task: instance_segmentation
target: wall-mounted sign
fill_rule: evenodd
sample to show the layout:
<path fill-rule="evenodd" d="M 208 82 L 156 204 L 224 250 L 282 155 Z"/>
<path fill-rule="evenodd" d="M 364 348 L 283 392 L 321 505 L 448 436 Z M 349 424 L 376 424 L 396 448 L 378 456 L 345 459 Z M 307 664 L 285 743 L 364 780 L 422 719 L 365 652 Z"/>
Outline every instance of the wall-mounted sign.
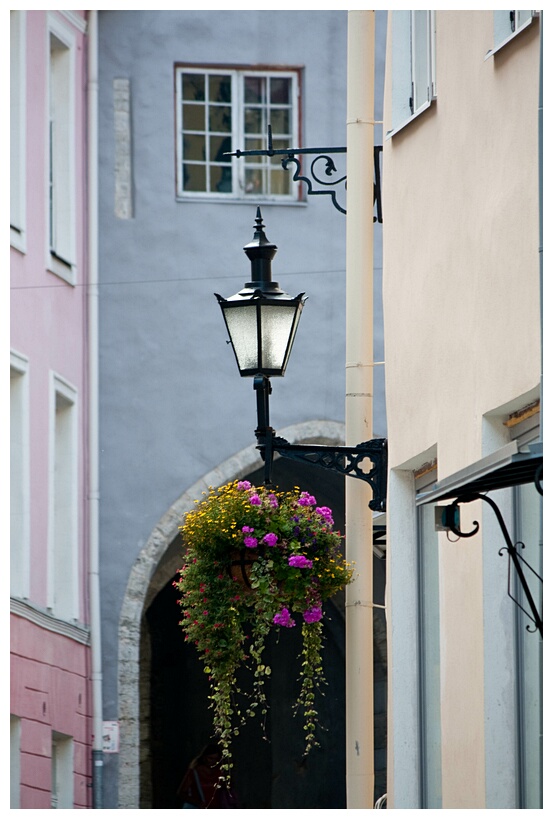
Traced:
<path fill-rule="evenodd" d="M 119 753 L 119 725 L 118 721 L 104 721 L 103 724 L 102 737 L 103 753 Z"/>

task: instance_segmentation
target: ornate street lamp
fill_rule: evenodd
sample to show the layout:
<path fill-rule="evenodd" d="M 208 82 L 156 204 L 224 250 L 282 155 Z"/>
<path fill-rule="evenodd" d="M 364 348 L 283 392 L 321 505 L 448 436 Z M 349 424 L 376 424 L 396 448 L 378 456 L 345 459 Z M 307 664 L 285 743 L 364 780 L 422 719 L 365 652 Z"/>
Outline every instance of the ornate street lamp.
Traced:
<path fill-rule="evenodd" d="M 257 208 L 254 239 L 243 248 L 251 263 L 251 280 L 239 292 L 227 299 L 215 294 L 220 304 L 241 376 L 283 376 L 288 362 L 305 299 L 303 292 L 293 299 L 280 288 L 278 282 L 272 281 L 271 265 L 278 248 L 265 237 L 260 209 Z"/>
<path fill-rule="evenodd" d="M 375 511 L 384 511 L 386 502 L 387 456 L 387 439 L 374 439 L 352 447 L 314 445 L 294 445 L 276 435 L 269 422 L 269 396 L 272 390 L 270 376 L 284 376 L 305 300 L 304 292 L 293 298 L 281 290 L 278 283 L 272 281 L 271 264 L 278 248 L 266 239 L 260 208 L 257 209 L 254 239 L 243 248 L 251 262 L 251 281 L 239 292 L 227 299 L 215 294 L 220 305 L 241 376 L 252 376 L 257 398 L 257 428 L 255 432 L 261 456 L 265 464 L 265 485 L 272 485 L 272 464 L 275 451 L 283 457 L 313 464 L 340 474 L 356 477 L 370 483 L 374 496 L 368 505 Z M 371 468 L 366 472 L 363 463 L 370 460 Z"/>

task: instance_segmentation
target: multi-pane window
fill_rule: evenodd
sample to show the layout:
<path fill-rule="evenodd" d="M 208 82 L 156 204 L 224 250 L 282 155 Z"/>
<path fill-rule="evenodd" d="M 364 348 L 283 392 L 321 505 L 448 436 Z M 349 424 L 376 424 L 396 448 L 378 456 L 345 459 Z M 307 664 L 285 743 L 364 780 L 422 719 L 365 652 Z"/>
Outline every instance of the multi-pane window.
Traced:
<path fill-rule="evenodd" d="M 533 19 L 540 12 L 529 10 L 498 10 L 494 12 L 494 46 L 485 57 L 489 57 L 501 48 L 520 32 L 531 24 Z"/>
<path fill-rule="evenodd" d="M 435 42 L 435 12 L 428 10 L 393 11 L 392 44 L 392 128 L 388 135 L 390 136 L 427 108 L 436 97 Z"/>
<path fill-rule="evenodd" d="M 268 125 L 272 128 L 273 148 L 277 150 L 294 147 L 298 139 L 298 74 L 294 71 L 250 71 L 178 67 L 176 73 L 177 97 L 177 192 L 178 196 L 247 197 L 285 199 L 295 198 L 291 175 L 282 169 L 279 156 L 246 156 L 239 159 L 229 156 L 233 151 L 263 151 L 267 149 Z"/>

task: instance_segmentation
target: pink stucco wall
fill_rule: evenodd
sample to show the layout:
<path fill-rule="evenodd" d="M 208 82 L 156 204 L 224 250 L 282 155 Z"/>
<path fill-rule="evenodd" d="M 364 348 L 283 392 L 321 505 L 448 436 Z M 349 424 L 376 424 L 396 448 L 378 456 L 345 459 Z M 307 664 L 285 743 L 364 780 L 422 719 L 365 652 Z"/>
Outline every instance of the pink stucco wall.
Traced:
<path fill-rule="evenodd" d="M 74 738 L 74 807 L 90 807 L 91 707 L 89 663 L 90 649 L 85 635 L 88 621 L 86 507 L 87 485 L 86 424 L 87 420 L 86 221 L 86 69 L 87 47 L 84 11 L 60 12 L 26 11 L 25 15 L 26 117 L 24 251 L 11 247 L 11 349 L 28 359 L 30 466 L 30 559 L 29 596 L 23 603 L 49 617 L 47 608 L 49 481 L 50 375 L 52 371 L 76 388 L 78 417 L 78 532 L 75 548 L 78 553 L 78 638 L 55 632 L 58 627 L 44 628 L 26 616 L 11 612 L 11 713 L 21 720 L 20 763 L 20 800 L 22 808 L 50 808 L 52 730 Z M 56 17 L 74 39 L 75 168 L 76 280 L 72 285 L 48 270 L 47 153 L 47 85 L 49 54 L 48 21 Z"/>

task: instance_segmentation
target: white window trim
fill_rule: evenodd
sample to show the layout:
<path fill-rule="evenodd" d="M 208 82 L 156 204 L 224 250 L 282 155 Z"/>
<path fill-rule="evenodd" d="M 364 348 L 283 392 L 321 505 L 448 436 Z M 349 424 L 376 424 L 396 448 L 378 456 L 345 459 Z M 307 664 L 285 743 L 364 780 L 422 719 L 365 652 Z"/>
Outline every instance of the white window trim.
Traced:
<path fill-rule="evenodd" d="M 47 607 L 52 614 L 60 619 L 74 621 L 78 621 L 78 565 L 79 561 L 78 520 L 79 515 L 78 504 L 78 394 L 76 388 L 63 378 L 50 370 L 49 401 L 49 460 L 48 501 L 48 550 L 47 583 Z M 56 601 L 56 583 L 60 578 L 56 570 L 55 507 L 56 495 L 55 486 L 56 440 L 56 401 L 58 394 L 72 405 L 71 427 L 70 431 L 71 441 L 71 462 L 69 466 L 72 476 L 71 485 L 70 548 L 63 579 L 70 586 L 67 594 L 68 604 L 68 614 L 59 611 L 60 606 Z"/>
<path fill-rule="evenodd" d="M 267 77 L 273 75 L 290 77 L 292 81 L 292 133 L 291 140 L 293 144 L 287 147 L 295 147 L 299 141 L 300 70 L 294 69 L 275 69 L 258 70 L 246 67 L 236 67 L 225 65 L 215 68 L 196 65 L 180 65 L 175 66 L 175 102 L 176 106 L 175 125 L 176 171 L 177 201 L 205 201 L 239 202 L 256 201 L 289 205 L 304 204 L 299 186 L 289 194 L 281 195 L 264 193 L 251 195 L 244 192 L 245 163 L 247 158 L 231 157 L 231 167 L 233 186 L 233 193 L 222 193 L 203 191 L 182 191 L 182 109 L 178 78 L 180 74 L 188 72 L 202 74 L 229 74 L 232 79 L 232 96 L 236 103 L 232 105 L 232 123 L 231 138 L 243 141 L 242 125 L 240 118 L 244 108 L 243 85 L 239 80 L 242 75 Z M 243 149 L 243 144 L 233 145 L 232 150 Z M 281 173 L 291 173 L 283 169 Z"/>
<path fill-rule="evenodd" d="M 14 59 L 10 71 L 10 127 L 11 151 L 17 150 L 17 155 L 11 158 L 10 226 L 10 240 L 11 246 L 24 253 L 26 252 L 26 107 L 27 100 L 26 89 L 26 12 L 21 10 L 10 10 L 10 52 Z"/>
<path fill-rule="evenodd" d="M 75 285 L 77 280 L 76 255 L 76 165 L 75 147 L 76 115 L 75 95 L 76 91 L 75 77 L 76 57 L 76 40 L 75 33 L 65 20 L 61 19 L 55 13 L 49 12 L 47 16 L 46 47 L 47 70 L 46 75 L 47 94 L 45 132 L 45 209 L 47 229 L 45 238 L 46 248 L 46 268 L 69 284 Z M 60 256 L 50 247 L 49 192 L 49 173 L 50 163 L 49 154 L 50 138 L 49 131 L 51 95 L 50 70 L 50 41 L 52 34 L 68 49 L 69 65 L 69 74 L 68 79 L 69 93 L 67 117 L 69 132 L 68 136 L 69 156 L 68 166 L 69 176 L 66 193 L 68 198 L 67 212 L 72 216 L 68 221 L 67 230 L 67 258 Z"/>
<path fill-rule="evenodd" d="M 21 808 L 20 799 L 21 784 L 20 780 L 21 768 L 21 719 L 10 713 L 10 809 L 17 809 Z"/>
<path fill-rule="evenodd" d="M 29 597 L 30 555 L 30 421 L 29 362 L 28 358 L 12 350 L 10 356 L 10 369 L 15 372 L 17 377 L 22 379 L 21 384 L 22 393 L 21 400 L 22 415 L 21 420 L 22 437 L 21 444 L 21 487 L 22 507 L 20 511 L 22 516 L 21 539 L 21 556 L 19 566 L 19 576 L 10 591 L 12 595 L 25 599 Z M 12 577 L 10 585 L 15 582 Z"/>
<path fill-rule="evenodd" d="M 514 32 L 486 53 L 484 57 L 484 61 L 490 58 L 518 36 L 518 35 L 532 24 L 536 18 L 540 16 L 540 10 L 532 10 L 532 15 L 520 25 L 517 26 Z"/>
<path fill-rule="evenodd" d="M 402 121 L 396 126 L 386 133 L 385 137 L 386 141 L 405 128 L 410 123 L 419 117 L 422 113 L 428 109 L 437 98 L 436 65 L 436 15 L 435 10 L 429 10 L 430 16 L 430 30 L 429 47 L 430 51 L 429 56 L 429 99 L 418 107 L 413 113 Z M 413 11 L 411 11 L 411 33 L 412 29 Z M 411 71 L 413 71 L 413 57 L 411 57 Z"/>
<path fill-rule="evenodd" d="M 55 809 L 74 809 L 74 741 L 73 737 L 52 731 L 52 776 L 51 807 Z"/>

